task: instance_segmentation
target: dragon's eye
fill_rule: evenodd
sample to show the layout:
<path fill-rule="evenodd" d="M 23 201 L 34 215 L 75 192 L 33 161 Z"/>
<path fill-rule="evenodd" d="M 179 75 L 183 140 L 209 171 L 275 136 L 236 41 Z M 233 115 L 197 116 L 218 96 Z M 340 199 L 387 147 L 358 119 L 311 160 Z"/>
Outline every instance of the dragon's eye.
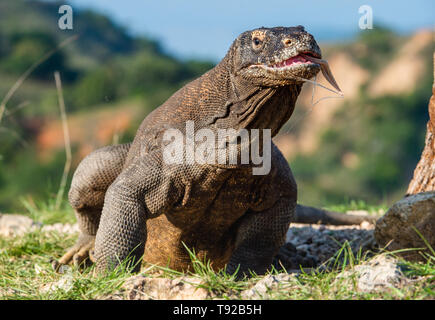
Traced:
<path fill-rule="evenodd" d="M 253 43 L 253 47 L 256 48 L 260 47 L 262 43 L 262 41 L 258 38 L 253 38 L 252 43 Z"/>

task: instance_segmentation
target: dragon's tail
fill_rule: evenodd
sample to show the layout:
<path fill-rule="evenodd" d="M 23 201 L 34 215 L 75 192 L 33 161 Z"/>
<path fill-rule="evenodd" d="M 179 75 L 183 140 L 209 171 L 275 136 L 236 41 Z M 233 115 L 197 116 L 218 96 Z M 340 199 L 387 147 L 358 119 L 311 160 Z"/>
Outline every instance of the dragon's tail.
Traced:
<path fill-rule="evenodd" d="M 378 217 L 364 216 L 345 214 L 316 208 L 302 205 L 297 205 L 295 215 L 293 222 L 297 223 L 314 224 L 342 225 L 358 225 L 365 221 L 369 222 L 374 224 Z"/>

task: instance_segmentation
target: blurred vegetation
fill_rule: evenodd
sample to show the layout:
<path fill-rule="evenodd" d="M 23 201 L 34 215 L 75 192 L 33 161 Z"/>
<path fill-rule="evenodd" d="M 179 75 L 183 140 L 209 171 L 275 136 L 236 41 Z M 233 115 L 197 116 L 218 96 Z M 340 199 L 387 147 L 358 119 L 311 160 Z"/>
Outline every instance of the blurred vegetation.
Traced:
<path fill-rule="evenodd" d="M 401 38 L 388 28 L 380 25 L 375 25 L 373 29 L 367 30 L 364 32 L 360 32 L 356 40 L 357 46 L 353 46 L 351 51 L 354 57 L 361 65 L 363 67 L 371 71 L 374 71 L 380 67 L 383 63 L 387 63 L 388 61 L 393 55 L 397 47 L 401 42 Z"/>
<path fill-rule="evenodd" d="M 132 37 L 122 28 L 105 16 L 91 11 L 74 11 L 74 29 L 70 31 L 61 31 L 57 26 L 59 2 L 47 2 L 18 0 L 13 2 L 0 0 L 0 98 L 2 99 L 21 74 L 48 52 L 56 48 L 64 40 L 74 35 L 80 35 L 77 40 L 55 52 L 52 56 L 35 69 L 8 103 L 0 127 L 0 212 L 19 210 L 23 210 L 22 198 L 29 195 L 37 199 L 53 198 L 56 194 L 65 160 L 64 150 L 55 151 L 49 158 L 42 161 L 38 157 L 38 149 L 34 138 L 47 120 L 59 118 L 59 112 L 53 74 L 56 70 L 60 71 L 63 83 L 63 92 L 69 115 L 80 112 L 94 111 L 134 97 L 142 102 L 144 116 L 167 99 L 172 93 L 194 78 L 199 76 L 213 67 L 214 63 L 203 61 L 181 61 L 166 53 L 156 40 L 143 37 Z M 141 118 L 124 133 L 120 142 L 132 140 Z"/>
<path fill-rule="evenodd" d="M 0 100 L 4 97 L 20 75 L 43 55 L 73 35 L 79 35 L 79 39 L 59 50 L 46 61 L 37 67 L 9 102 L 0 125 L 0 212 L 24 211 L 23 203 L 29 203 L 30 199 L 49 201 L 55 197 L 65 161 L 64 150 L 57 150 L 42 161 L 39 157 L 35 138 L 47 121 L 59 118 L 56 90 L 54 84 L 53 72 L 59 69 L 63 82 L 63 91 L 69 115 L 92 112 L 99 108 L 122 108 L 123 101 L 138 100 L 143 106 L 143 116 L 162 103 L 180 87 L 213 67 L 213 63 L 205 61 L 182 61 L 168 54 L 156 39 L 132 36 L 104 15 L 90 11 L 74 11 L 74 31 L 62 31 L 57 28 L 58 8 L 61 3 L 17 0 L 12 1 L 0 0 Z M 408 95 L 371 98 L 363 87 L 358 99 L 340 110 L 333 119 L 334 126 L 323 132 L 321 145 L 313 156 L 298 156 L 291 164 L 299 186 L 300 198 L 307 204 L 333 205 L 359 198 L 372 205 L 402 192 L 409 180 L 423 148 L 428 99 L 432 82 L 431 50 L 421 56 L 427 63 L 427 71 L 416 91 Z M 339 48 L 351 53 L 356 62 L 374 74 L 393 56 L 404 39 L 385 27 L 377 27 L 371 31 L 361 33 L 353 43 Z M 131 141 L 142 118 L 138 118 L 123 135 L 120 141 Z M 342 156 L 353 153 L 358 159 L 358 165 L 351 168 L 342 165 Z"/>
<path fill-rule="evenodd" d="M 428 105 L 432 90 L 433 76 L 433 64 L 432 55 L 435 48 L 433 43 L 421 53 L 425 72 L 420 77 L 417 87 L 411 94 L 387 95 L 376 97 L 369 96 L 367 85 L 378 73 L 379 69 L 393 58 L 399 44 L 405 40 L 385 27 L 376 27 L 372 30 L 362 32 L 353 43 L 340 49 L 352 53 L 352 57 L 363 67 L 372 72 L 366 84 L 362 86 L 358 98 L 346 103 L 334 116 L 331 121 L 332 125 L 322 133 L 321 142 L 315 153 L 309 156 L 297 156 L 292 162 L 292 168 L 301 191 L 300 199 L 314 205 L 324 203 L 337 204 L 355 199 L 363 200 L 371 204 L 378 203 L 385 204 L 403 198 L 423 149 L 426 130 L 426 124 L 429 119 Z M 350 155 L 355 159 L 353 164 L 347 167 L 343 163 L 343 158 Z"/>
<path fill-rule="evenodd" d="M 28 32 L 16 32 L 3 37 L 2 42 L 3 46 L 1 56 L 0 70 L 11 75 L 20 75 L 24 72 L 49 51 L 56 47 L 56 41 L 51 35 L 37 31 L 30 31 Z M 33 77 L 47 80 L 52 70 L 62 70 L 66 79 L 70 79 L 74 77 L 74 73 L 66 67 L 65 56 L 62 51 L 56 51 L 51 57 L 41 64 L 32 74 Z"/>

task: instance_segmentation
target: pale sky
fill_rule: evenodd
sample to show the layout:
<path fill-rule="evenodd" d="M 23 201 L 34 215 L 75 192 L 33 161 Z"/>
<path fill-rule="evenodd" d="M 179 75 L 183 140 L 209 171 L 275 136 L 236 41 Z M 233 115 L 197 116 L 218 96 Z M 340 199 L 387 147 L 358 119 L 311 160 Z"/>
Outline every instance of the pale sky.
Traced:
<path fill-rule="evenodd" d="M 361 16 L 358 12 L 359 6 L 368 5 L 372 6 L 374 22 L 388 26 L 402 33 L 409 33 L 421 28 L 435 28 L 435 0 L 301 0 L 297 1 L 287 0 L 223 0 L 217 1 L 195 0 L 90 0 L 72 0 L 67 2 L 74 8 L 91 8 L 108 15 L 133 34 L 148 35 L 161 41 L 165 49 L 171 53 L 183 58 L 196 57 L 217 60 L 222 58 L 233 40 L 241 32 L 261 26 L 291 26 L 301 24 L 320 41 L 333 41 L 350 39 L 358 30 L 358 22 Z"/>

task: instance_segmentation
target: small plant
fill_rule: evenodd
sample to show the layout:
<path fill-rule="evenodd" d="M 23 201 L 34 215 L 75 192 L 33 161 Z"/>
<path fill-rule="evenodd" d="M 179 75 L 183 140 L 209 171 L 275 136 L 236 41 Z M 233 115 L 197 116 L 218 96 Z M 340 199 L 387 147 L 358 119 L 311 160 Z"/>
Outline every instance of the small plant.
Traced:
<path fill-rule="evenodd" d="M 219 295 L 225 295 L 241 291 L 247 287 L 248 280 L 245 278 L 242 279 L 238 278 L 238 269 L 232 274 L 227 273 L 226 268 L 216 271 L 213 268 L 210 260 L 205 257 L 202 261 L 196 256 L 194 249 L 189 249 L 184 242 L 183 245 L 188 253 L 192 263 L 193 270 L 188 272 L 189 275 L 203 280 L 201 285 L 192 283 L 192 284 L 205 289 L 214 294 Z"/>

